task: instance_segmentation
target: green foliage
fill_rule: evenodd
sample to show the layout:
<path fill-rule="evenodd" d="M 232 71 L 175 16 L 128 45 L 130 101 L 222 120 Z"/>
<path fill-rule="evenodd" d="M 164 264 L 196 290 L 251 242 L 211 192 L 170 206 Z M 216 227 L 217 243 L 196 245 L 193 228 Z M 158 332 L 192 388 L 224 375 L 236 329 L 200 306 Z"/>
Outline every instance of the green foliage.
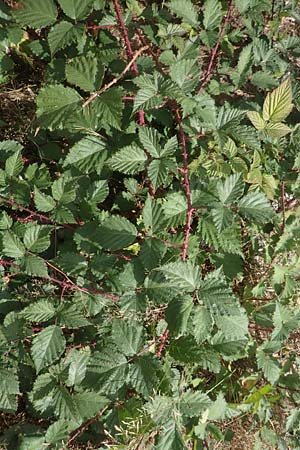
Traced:
<path fill-rule="evenodd" d="M 213 0 L 169 0 L 164 2 L 88 0 L 25 0 L 18 2 L 0 2 L 0 82 L 3 86 L 3 115 L 0 119 L 0 260 L 0 410 L 23 420 L 0 434 L 0 446 L 9 450 L 71 449 L 76 439 L 85 447 L 120 449 L 183 449 L 223 448 L 232 435 L 227 426 L 247 415 L 256 430 L 255 448 L 263 448 L 265 443 L 281 450 L 299 447 L 300 431 L 299 400 L 299 249 L 300 240 L 299 201 L 300 186 L 299 129 L 300 89 L 298 79 L 299 35 L 297 28 L 286 24 L 287 16 L 299 22 L 299 1 L 286 2 L 284 12 L 279 2 L 253 0 L 228 2 Z M 25 115 L 29 114 L 20 134 L 17 123 Z M 278 416 L 288 418 L 283 428 Z"/>

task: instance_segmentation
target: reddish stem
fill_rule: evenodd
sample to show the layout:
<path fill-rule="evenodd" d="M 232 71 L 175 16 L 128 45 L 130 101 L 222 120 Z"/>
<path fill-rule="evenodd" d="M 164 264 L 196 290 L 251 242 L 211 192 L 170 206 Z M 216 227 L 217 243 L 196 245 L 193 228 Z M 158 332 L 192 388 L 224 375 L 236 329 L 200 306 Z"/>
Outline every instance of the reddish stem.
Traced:
<path fill-rule="evenodd" d="M 69 282 L 63 281 L 53 277 L 50 276 L 46 278 L 49 279 L 53 282 L 61 286 L 64 290 L 66 289 L 84 292 L 86 293 L 97 294 L 101 295 L 106 298 L 108 298 L 112 300 L 118 300 L 119 298 L 118 296 L 104 292 L 105 291 L 89 288 L 81 287 L 75 284 Z"/>
<path fill-rule="evenodd" d="M 17 207 L 20 211 L 25 211 L 29 213 L 30 214 L 29 218 L 25 219 L 26 220 L 30 219 L 33 217 L 39 218 L 42 221 L 53 224 L 54 225 L 58 225 L 73 231 L 74 229 L 73 227 L 67 224 L 59 224 L 50 218 L 42 214 L 35 212 L 28 208 L 12 200 L 5 199 L 4 197 L 0 196 L 0 201 L 2 201 L 7 204 L 8 204 L 13 207 Z"/>
<path fill-rule="evenodd" d="M 182 261 L 185 261 L 187 256 L 188 243 L 191 227 L 192 217 L 194 210 L 192 206 L 190 184 L 188 170 L 188 158 L 186 138 L 183 128 L 180 113 L 178 108 L 176 108 L 175 113 L 175 118 L 179 128 L 179 134 L 182 151 L 183 165 L 183 169 L 181 169 L 184 179 L 184 186 L 187 202 L 187 209 L 186 224 L 184 236 L 184 241 L 182 246 L 182 250 L 181 257 Z"/>
<path fill-rule="evenodd" d="M 0 266 L 5 266 L 3 267 L 7 266 L 16 267 L 18 266 L 13 262 L 6 260 L 2 258 L 1 260 L 0 258 Z"/>
<path fill-rule="evenodd" d="M 167 339 L 169 334 L 169 330 L 167 328 L 160 338 L 160 345 L 156 353 L 157 358 L 158 357 L 161 357 L 163 351 L 165 347 Z"/>
<path fill-rule="evenodd" d="M 103 415 L 108 408 L 108 406 L 106 406 L 93 417 L 86 422 L 68 439 L 67 444 L 66 444 L 68 448 L 88 427 L 100 417 Z"/>
<path fill-rule="evenodd" d="M 214 47 L 211 52 L 210 57 L 209 63 L 207 68 L 202 82 L 197 94 L 200 95 L 205 87 L 209 81 L 212 74 L 212 71 L 215 60 L 216 57 L 223 37 L 225 32 L 226 26 L 230 19 L 233 7 L 233 0 L 230 0 L 228 5 L 227 12 L 223 19 L 223 21 L 218 37 L 217 41 Z"/>
<path fill-rule="evenodd" d="M 115 12 L 116 12 L 118 23 L 121 30 L 122 34 L 125 44 L 125 46 L 127 57 L 129 61 L 133 59 L 134 54 L 130 41 L 127 28 L 123 20 L 121 10 L 119 5 L 118 0 L 113 0 Z M 145 116 L 144 111 L 139 111 L 138 114 L 139 124 L 144 126 L 145 122 Z M 135 61 L 132 65 L 131 70 L 133 74 L 136 78 L 139 74 L 136 62 Z"/>

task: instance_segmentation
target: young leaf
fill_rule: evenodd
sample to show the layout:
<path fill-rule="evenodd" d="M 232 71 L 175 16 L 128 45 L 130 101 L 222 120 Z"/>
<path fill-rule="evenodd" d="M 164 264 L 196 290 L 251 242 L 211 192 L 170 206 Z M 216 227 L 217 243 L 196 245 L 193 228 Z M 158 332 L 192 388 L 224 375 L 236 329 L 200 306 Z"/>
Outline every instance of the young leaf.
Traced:
<path fill-rule="evenodd" d="M 284 121 L 290 113 L 293 107 L 292 102 L 292 94 L 291 83 L 290 78 L 288 78 L 280 84 L 275 90 L 268 94 L 264 102 L 263 109 L 263 120 L 267 121 L 275 122 L 273 123 Z"/>
<path fill-rule="evenodd" d="M 247 114 L 248 117 L 254 126 L 257 130 L 261 131 L 265 128 L 266 124 L 265 120 L 262 118 L 261 114 L 256 111 L 248 111 Z"/>
<path fill-rule="evenodd" d="M 65 349 L 66 342 L 63 334 L 60 327 L 53 325 L 47 327 L 36 335 L 33 340 L 32 345 L 31 352 L 32 356 L 37 372 L 39 372 L 45 367 L 46 367 L 54 362 L 61 356 Z"/>

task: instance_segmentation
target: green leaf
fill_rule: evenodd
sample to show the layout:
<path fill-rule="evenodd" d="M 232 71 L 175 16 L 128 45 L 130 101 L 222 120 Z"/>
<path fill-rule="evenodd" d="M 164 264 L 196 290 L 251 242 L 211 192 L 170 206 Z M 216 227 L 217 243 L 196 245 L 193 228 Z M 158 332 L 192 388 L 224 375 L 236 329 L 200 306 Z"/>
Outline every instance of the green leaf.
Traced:
<path fill-rule="evenodd" d="M 11 232 L 6 231 L 3 235 L 3 253 L 7 256 L 14 258 L 21 258 L 25 253 L 25 247 L 21 241 L 18 237 L 18 236 Z"/>
<path fill-rule="evenodd" d="M 188 322 L 193 306 L 193 301 L 191 297 L 186 297 L 180 298 L 172 299 L 167 308 L 165 317 L 168 324 L 168 329 L 172 332 L 177 336 L 183 334 L 187 331 L 187 326 Z"/>
<path fill-rule="evenodd" d="M 74 183 L 70 177 L 62 175 L 52 183 L 52 192 L 53 198 L 62 204 L 68 204 L 74 201 L 76 197 L 76 184 L 74 187 Z"/>
<path fill-rule="evenodd" d="M 21 151 L 17 151 L 9 157 L 6 161 L 5 166 L 5 170 L 6 174 L 10 177 L 14 177 L 18 175 L 22 171 L 23 167 L 23 163 L 21 153 Z"/>
<path fill-rule="evenodd" d="M 183 225 L 186 221 L 187 205 L 186 199 L 183 194 L 175 192 L 168 195 L 166 201 L 163 206 L 164 211 L 164 215 L 167 222 L 171 226 L 175 227 L 179 225 Z"/>
<path fill-rule="evenodd" d="M 199 344 L 208 339 L 209 339 L 211 331 L 212 331 L 213 325 L 212 317 L 208 309 L 202 306 L 198 306 L 194 311 L 193 320 L 193 330 L 194 330 L 193 334 L 196 341 Z"/>
<path fill-rule="evenodd" d="M 48 427 L 45 437 L 46 443 L 56 445 L 54 444 L 60 445 L 68 440 L 70 430 L 70 423 L 62 419 L 55 422 Z"/>
<path fill-rule="evenodd" d="M 14 370 L 4 368 L 0 368 L 0 410 L 4 412 L 11 413 L 16 413 L 17 409 L 17 396 L 19 393 L 19 384 L 18 379 Z"/>
<path fill-rule="evenodd" d="M 52 325 L 47 327 L 36 335 L 33 340 L 32 345 L 31 352 L 32 356 L 37 372 L 39 372 L 45 367 L 46 367 L 54 362 L 61 356 L 65 349 L 66 342 L 63 334 L 60 327 L 54 326 L 56 325 Z"/>
<path fill-rule="evenodd" d="M 78 427 L 82 421 L 78 407 L 75 400 L 74 396 L 71 396 L 69 392 L 65 386 L 61 384 L 56 386 L 53 393 L 53 399 L 52 401 L 54 405 L 56 415 L 62 419 L 77 422 Z"/>
<path fill-rule="evenodd" d="M 87 200 L 92 203 L 102 203 L 106 198 L 109 193 L 109 189 L 108 182 L 107 180 L 97 180 L 90 184 L 89 188 L 87 192 Z"/>
<path fill-rule="evenodd" d="M 66 78 L 69 83 L 77 86 L 81 89 L 88 92 L 93 92 L 99 90 L 100 86 L 101 86 L 104 74 L 104 67 L 96 57 L 91 55 L 89 56 L 80 56 L 71 60 L 66 66 Z"/>
<path fill-rule="evenodd" d="M 81 20 L 87 17 L 91 11 L 91 10 L 93 6 L 94 0 L 58 0 L 58 2 L 62 9 L 65 14 L 71 18 L 75 20 Z"/>
<path fill-rule="evenodd" d="M 154 187 L 156 189 L 166 181 L 166 180 L 171 167 L 172 168 L 176 171 L 177 171 L 176 166 L 174 168 L 174 164 L 169 160 L 165 158 L 160 158 L 162 159 L 157 159 L 150 162 L 148 169 L 148 176 Z"/>
<path fill-rule="evenodd" d="M 56 310 L 53 304 L 53 303 L 48 300 L 44 299 L 43 299 L 31 304 L 22 310 L 21 315 L 27 319 L 28 320 L 34 322 L 42 322 L 47 321 L 54 317 Z"/>
<path fill-rule="evenodd" d="M 131 385 L 137 392 L 141 394 L 146 398 L 150 397 L 154 393 L 159 381 L 158 376 L 159 362 L 153 354 L 147 353 L 135 359 L 133 364 L 130 367 L 128 376 L 128 380 Z"/>
<path fill-rule="evenodd" d="M 34 187 L 34 202 L 36 207 L 38 211 L 44 212 L 48 212 L 54 209 L 56 205 L 56 203 L 52 197 L 41 192 L 38 188 Z"/>
<path fill-rule="evenodd" d="M 275 90 L 268 94 L 264 102 L 263 107 L 263 119 L 266 121 L 270 121 L 275 123 L 283 121 L 290 113 L 293 107 L 292 102 L 292 91 L 290 78 L 288 78 L 280 84 Z"/>
<path fill-rule="evenodd" d="M 178 16 L 183 19 L 183 21 L 193 26 L 197 26 L 198 24 L 198 16 L 197 11 L 191 0 L 172 0 L 168 3 L 168 7 Z"/>
<path fill-rule="evenodd" d="M 163 430 L 159 435 L 158 442 L 156 448 L 158 450 L 188 450 L 184 443 L 183 438 L 178 426 L 175 421 L 171 420 L 166 425 Z"/>
<path fill-rule="evenodd" d="M 102 126 L 109 127 L 113 127 L 120 130 L 121 128 L 123 114 L 124 104 L 122 98 L 124 94 L 122 89 L 118 87 L 109 89 L 96 98 L 86 110 L 87 114 L 91 114 L 97 116 L 99 122 Z"/>
<path fill-rule="evenodd" d="M 222 13 L 222 8 L 220 2 L 216 0 L 207 0 L 204 2 L 203 11 L 203 25 L 206 30 L 213 30 L 219 27 L 220 23 L 221 23 Z"/>
<path fill-rule="evenodd" d="M 265 354 L 266 353 L 262 350 L 260 348 L 257 352 L 257 360 L 258 368 L 262 370 L 265 377 L 271 384 L 274 384 L 279 379 L 280 373 L 280 367 L 278 362 L 275 358 Z"/>
<path fill-rule="evenodd" d="M 159 134 L 157 130 L 153 128 L 149 127 L 140 127 L 139 130 L 139 139 L 141 143 L 144 148 L 149 154 L 155 158 L 159 158 L 161 155 L 161 149 L 159 143 Z"/>
<path fill-rule="evenodd" d="M 241 174 L 237 173 L 229 176 L 223 181 L 219 181 L 217 185 L 218 196 L 220 201 L 223 205 L 233 205 L 242 195 L 244 191 L 244 184 L 242 179 Z"/>
<path fill-rule="evenodd" d="M 95 136 L 86 136 L 75 144 L 67 155 L 62 167 L 74 166 L 84 173 L 88 173 L 92 171 L 95 171 L 99 173 L 103 166 L 107 155 L 105 143 L 99 138 Z"/>
<path fill-rule="evenodd" d="M 50 25 L 55 22 L 57 15 L 57 11 L 53 0 L 24 0 L 14 12 L 13 14 L 17 22 L 30 27 L 35 28 L 42 28 L 46 26 Z"/>
<path fill-rule="evenodd" d="M 114 154 L 109 161 L 109 164 L 112 169 L 119 171 L 126 174 L 134 174 L 144 170 L 146 161 L 147 161 L 147 157 L 144 151 L 139 147 L 135 145 L 131 145 L 125 147 L 121 150 Z"/>
<path fill-rule="evenodd" d="M 94 353 L 87 370 L 87 376 L 86 383 L 94 385 L 94 389 L 98 389 L 105 394 L 115 393 L 125 384 L 127 376 L 128 368 L 127 361 L 124 355 L 120 352 L 116 352 L 115 348 L 109 346 L 102 351 Z"/>
<path fill-rule="evenodd" d="M 93 417 L 98 413 L 107 405 L 110 403 L 110 400 L 103 395 L 99 394 L 98 392 L 90 391 L 85 391 L 75 394 L 73 397 L 82 419 L 85 420 L 89 419 Z"/>
<path fill-rule="evenodd" d="M 86 374 L 87 366 L 90 356 L 89 351 L 84 349 L 80 351 L 73 349 L 70 355 L 68 355 L 67 362 L 70 362 L 68 373 L 67 387 L 68 386 L 80 385 L 84 379 Z"/>
<path fill-rule="evenodd" d="M 199 286 L 200 280 L 200 272 L 198 267 L 189 262 L 178 261 L 174 263 L 170 263 L 160 267 L 159 271 L 163 273 L 169 285 L 181 291 L 188 292 L 192 292 L 196 290 Z"/>
<path fill-rule="evenodd" d="M 69 304 L 67 303 L 60 306 L 57 311 L 57 323 L 62 326 L 64 326 L 70 328 L 76 328 L 88 326 L 90 323 L 83 315 L 83 314 L 78 308 L 75 304 Z"/>
<path fill-rule="evenodd" d="M 187 417 L 198 417 L 211 406 L 211 401 L 209 397 L 205 394 L 201 392 L 196 392 L 188 391 L 183 393 L 180 399 L 180 410 L 181 414 Z"/>
<path fill-rule="evenodd" d="M 264 223 L 273 218 L 274 213 L 266 196 L 259 192 L 248 192 L 248 194 L 241 199 L 238 204 L 239 212 L 244 216 L 249 219 L 253 219 L 259 222 Z"/>
<path fill-rule="evenodd" d="M 125 218 L 118 216 L 111 216 L 105 220 L 99 228 L 99 242 L 102 247 L 112 250 L 112 251 L 127 247 L 135 241 L 137 235 L 137 231 L 134 225 Z"/>
<path fill-rule="evenodd" d="M 82 37 L 84 33 L 84 27 L 81 25 L 75 25 L 69 22 L 65 21 L 61 21 L 53 26 L 50 31 L 48 35 L 48 42 L 51 53 L 53 57 L 58 51 L 63 49 L 68 46 L 74 42 L 79 41 Z"/>
<path fill-rule="evenodd" d="M 266 125 L 266 121 L 262 118 L 261 114 L 256 111 L 249 111 L 248 110 L 247 115 L 249 119 L 256 129 L 260 131 L 264 130 Z"/>
<path fill-rule="evenodd" d="M 287 339 L 292 331 L 297 330 L 300 324 L 300 314 L 299 310 L 292 311 L 287 307 L 279 303 L 276 303 L 276 308 L 273 317 L 274 329 L 272 333 L 272 340 L 282 340 Z"/>
<path fill-rule="evenodd" d="M 27 255 L 22 258 L 21 263 L 24 268 L 24 272 L 29 275 L 46 278 L 48 277 L 48 271 L 46 263 L 43 259 L 37 256 L 33 255 Z"/>
<path fill-rule="evenodd" d="M 24 244 L 26 248 L 32 252 L 40 253 L 44 251 L 49 248 L 50 244 L 50 235 L 51 229 L 47 226 L 40 225 L 34 224 L 27 224 L 24 236 Z"/>
<path fill-rule="evenodd" d="M 131 320 L 118 319 L 114 319 L 112 323 L 112 337 L 119 351 L 123 352 L 127 356 L 132 356 L 139 352 L 143 344 L 144 332 L 143 328 L 137 321 Z"/>
<path fill-rule="evenodd" d="M 66 125 L 69 115 L 73 113 L 76 109 L 80 107 L 81 98 L 77 91 L 71 88 L 60 85 L 49 85 L 41 89 L 37 97 L 37 116 L 39 124 L 42 128 L 48 128 L 51 130 L 57 128 L 62 128 Z"/>

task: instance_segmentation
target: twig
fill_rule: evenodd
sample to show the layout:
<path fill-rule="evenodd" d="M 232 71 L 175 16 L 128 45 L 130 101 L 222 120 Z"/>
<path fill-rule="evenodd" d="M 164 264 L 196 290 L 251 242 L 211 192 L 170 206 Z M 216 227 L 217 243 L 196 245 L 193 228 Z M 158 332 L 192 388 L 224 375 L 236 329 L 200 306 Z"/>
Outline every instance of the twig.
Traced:
<path fill-rule="evenodd" d="M 233 7 L 233 0 L 230 0 L 228 6 L 226 14 L 223 19 L 223 21 L 219 34 L 217 41 L 214 47 L 211 52 L 210 57 L 209 63 L 204 76 L 203 80 L 197 93 L 199 96 L 209 81 L 212 74 L 212 71 L 216 56 L 217 56 L 218 50 L 225 32 L 226 26 L 227 24 L 230 20 Z"/>
<path fill-rule="evenodd" d="M 79 436 L 94 422 L 106 412 L 108 408 L 108 406 L 106 406 L 93 417 L 83 424 L 74 434 L 74 435 L 69 438 L 66 444 L 67 447 L 69 447 L 78 437 Z"/>
<path fill-rule="evenodd" d="M 148 47 L 144 47 L 140 48 L 134 55 L 131 61 L 129 62 L 121 73 L 111 81 L 105 85 L 98 91 L 92 94 L 83 104 L 83 109 L 87 106 L 99 96 L 102 94 L 112 86 L 116 84 L 130 69 L 135 62 L 136 60 Z"/>
<path fill-rule="evenodd" d="M 6 260 L 2 258 L 0 260 L 0 266 L 6 267 L 4 266 L 18 267 L 14 262 Z"/>
<path fill-rule="evenodd" d="M 176 108 L 175 113 L 175 118 L 179 128 L 179 134 L 182 151 L 183 167 L 182 171 L 184 179 L 184 186 L 187 202 L 187 210 L 186 223 L 184 237 L 184 241 L 182 247 L 181 259 L 184 261 L 186 260 L 187 254 L 188 243 L 191 227 L 192 216 L 195 209 L 192 207 L 191 196 L 190 184 L 188 170 L 188 159 L 186 137 L 183 128 L 180 113 L 178 108 Z"/>
<path fill-rule="evenodd" d="M 36 217 L 45 222 L 64 227 L 65 228 L 74 231 L 73 227 L 67 224 L 60 224 L 56 222 L 50 218 L 42 214 L 35 212 L 28 208 L 18 203 L 13 200 L 9 200 L 1 196 L 0 197 L 0 201 L 2 201 L 7 204 L 8 204 L 13 207 L 17 207 L 20 211 L 25 211 L 29 213 L 31 218 L 32 217 Z"/>
<path fill-rule="evenodd" d="M 113 295 L 100 290 L 89 288 L 81 287 L 73 283 L 71 283 L 57 279 L 54 277 L 48 276 L 46 279 L 50 280 L 55 283 L 61 286 L 62 288 L 72 290 L 88 293 L 93 294 L 97 294 L 101 295 L 106 298 L 108 298 L 112 300 L 118 300 L 120 296 Z"/>
<path fill-rule="evenodd" d="M 88 25 L 86 28 L 89 30 L 95 31 L 98 30 L 102 30 L 111 29 L 117 26 L 115 25 L 117 24 L 112 24 L 110 25 Z"/>

